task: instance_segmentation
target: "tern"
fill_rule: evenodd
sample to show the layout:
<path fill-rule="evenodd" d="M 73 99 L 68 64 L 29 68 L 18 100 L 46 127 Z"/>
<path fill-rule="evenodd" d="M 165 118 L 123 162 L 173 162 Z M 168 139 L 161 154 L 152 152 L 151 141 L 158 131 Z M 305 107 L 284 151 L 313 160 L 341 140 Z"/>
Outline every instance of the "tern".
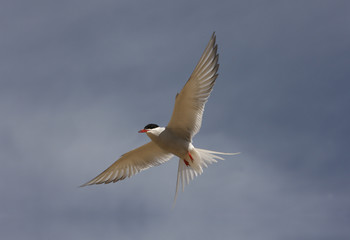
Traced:
<path fill-rule="evenodd" d="M 218 70 L 219 66 L 216 40 L 216 36 L 214 32 L 193 72 L 183 88 L 176 96 L 175 103 L 171 119 L 166 127 L 161 127 L 153 123 L 147 125 L 138 133 L 146 133 L 151 141 L 131 151 L 124 154 L 103 172 L 82 186 L 97 184 L 106 184 L 119 181 L 136 174 L 151 167 L 165 163 L 174 156 L 179 157 L 178 169 L 174 203 L 176 200 L 179 187 L 184 191 L 184 187 L 197 176 L 203 174 L 203 168 L 219 160 L 225 160 L 220 155 L 235 155 L 240 153 L 226 153 L 196 148 L 192 145 L 192 139 L 200 130 L 205 105 L 209 97 L 218 76 Z"/>

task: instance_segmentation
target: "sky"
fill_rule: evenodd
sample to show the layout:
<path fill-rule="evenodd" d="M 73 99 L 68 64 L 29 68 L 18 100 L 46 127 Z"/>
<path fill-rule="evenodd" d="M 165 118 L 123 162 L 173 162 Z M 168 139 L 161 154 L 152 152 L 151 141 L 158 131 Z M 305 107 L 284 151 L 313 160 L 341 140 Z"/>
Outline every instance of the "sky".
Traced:
<path fill-rule="evenodd" d="M 348 152 L 350 140 L 350 66 L 350 1 L 279 1 L 171 1 L 83 0 L 45 1 L 3 0 L 0 12 L 0 238 L 9 240 L 108 239 L 171 239 L 307 240 L 350 239 L 350 165 Z M 149 169 L 119 183 L 78 188 L 84 183 L 97 175 L 124 153 L 149 141 L 146 135 L 136 133 L 150 122 L 165 126 L 170 118 L 176 93 L 180 91 L 190 75 L 214 30 L 217 36 L 220 68 L 219 75 L 204 114 L 202 128 L 193 141 L 194 146 L 217 151 L 241 152 L 209 167 L 179 194 L 176 205 L 172 207 L 175 189 L 178 159 L 174 158 L 163 165 Z"/>

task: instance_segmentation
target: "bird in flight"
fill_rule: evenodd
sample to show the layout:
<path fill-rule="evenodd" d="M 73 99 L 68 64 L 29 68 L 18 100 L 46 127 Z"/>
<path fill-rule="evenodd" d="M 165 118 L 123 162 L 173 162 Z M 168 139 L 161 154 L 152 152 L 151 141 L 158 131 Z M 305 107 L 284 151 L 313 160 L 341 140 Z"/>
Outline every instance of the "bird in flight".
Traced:
<path fill-rule="evenodd" d="M 226 153 L 196 148 L 192 145 L 192 139 L 200 130 L 204 108 L 212 90 L 218 75 L 217 71 L 219 67 L 215 32 L 214 32 L 199 61 L 189 79 L 181 91 L 176 95 L 174 108 L 171 119 L 166 127 L 160 127 L 156 124 L 152 123 L 145 126 L 139 133 L 146 133 L 151 141 L 131 151 L 124 154 L 103 172 L 82 186 L 97 184 L 106 184 L 119 181 L 136 174 L 151 167 L 159 165 L 169 160 L 174 156 L 179 157 L 178 169 L 175 196 L 175 202 L 176 200 L 179 187 L 184 191 L 184 187 L 197 176 L 203 174 L 203 168 L 219 160 L 224 160 L 220 155 L 235 155 L 240 153 Z"/>

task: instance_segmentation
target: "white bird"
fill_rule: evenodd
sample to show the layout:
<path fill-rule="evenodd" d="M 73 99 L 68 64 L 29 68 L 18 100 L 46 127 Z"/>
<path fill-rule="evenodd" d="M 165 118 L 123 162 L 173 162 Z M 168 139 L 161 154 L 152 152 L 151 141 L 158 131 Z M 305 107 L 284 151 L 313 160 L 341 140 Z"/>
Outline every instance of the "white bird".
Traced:
<path fill-rule="evenodd" d="M 132 176 L 139 172 L 161 164 L 171 159 L 174 155 L 179 157 L 179 161 L 175 197 L 174 203 L 176 200 L 179 186 L 182 185 L 182 192 L 184 188 L 196 176 L 202 174 L 203 168 L 216 161 L 217 159 L 224 160 L 220 155 L 234 155 L 240 153 L 225 153 L 195 148 L 192 143 L 192 139 L 200 130 L 205 104 L 209 97 L 215 82 L 218 75 L 217 71 L 219 67 L 215 31 L 189 79 L 181 91 L 176 96 L 174 109 L 170 121 L 166 127 L 160 127 L 155 124 L 148 124 L 139 133 L 146 133 L 151 140 L 150 142 L 123 155 L 109 167 L 96 177 L 81 186 L 97 184 L 116 182 Z"/>

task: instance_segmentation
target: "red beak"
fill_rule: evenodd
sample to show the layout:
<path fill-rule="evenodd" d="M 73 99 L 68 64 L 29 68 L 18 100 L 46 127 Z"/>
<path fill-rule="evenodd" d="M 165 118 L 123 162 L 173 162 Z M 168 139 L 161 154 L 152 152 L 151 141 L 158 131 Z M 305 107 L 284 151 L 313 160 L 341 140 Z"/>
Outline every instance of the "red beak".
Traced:
<path fill-rule="evenodd" d="M 143 129 L 137 132 L 140 133 L 144 133 L 148 131 L 149 130 Z"/>

